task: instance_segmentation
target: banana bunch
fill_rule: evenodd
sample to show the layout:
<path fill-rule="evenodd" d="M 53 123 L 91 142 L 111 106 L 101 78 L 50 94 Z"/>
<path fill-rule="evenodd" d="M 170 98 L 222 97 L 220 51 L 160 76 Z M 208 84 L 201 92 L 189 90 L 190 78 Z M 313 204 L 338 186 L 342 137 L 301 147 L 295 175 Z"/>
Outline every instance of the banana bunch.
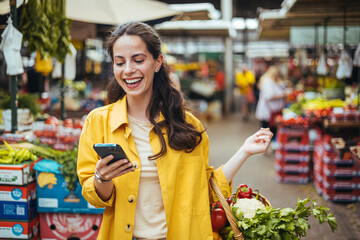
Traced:
<path fill-rule="evenodd" d="M 31 153 L 28 149 L 24 148 L 20 149 L 15 149 L 10 146 L 5 140 L 4 142 L 6 148 L 2 149 L 0 149 L 0 164 L 17 164 L 21 163 L 25 161 L 35 161 L 37 158 L 37 156 Z"/>

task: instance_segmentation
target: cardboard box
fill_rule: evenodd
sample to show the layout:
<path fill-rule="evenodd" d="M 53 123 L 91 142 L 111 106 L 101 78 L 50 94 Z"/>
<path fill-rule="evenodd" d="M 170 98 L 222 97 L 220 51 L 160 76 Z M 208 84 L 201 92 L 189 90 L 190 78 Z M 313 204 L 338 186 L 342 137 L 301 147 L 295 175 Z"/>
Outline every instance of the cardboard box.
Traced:
<path fill-rule="evenodd" d="M 21 185 L 19 186 L 25 185 L 34 181 L 36 176 L 35 177 L 36 173 L 33 169 L 34 165 L 38 160 L 34 162 L 29 161 L 18 164 L 12 165 L 14 164 L 0 164 L 0 184 L 13 185 Z"/>
<path fill-rule="evenodd" d="M 67 184 L 65 181 L 64 176 L 60 174 L 50 173 L 45 174 L 51 174 L 51 178 L 47 176 L 48 182 L 43 182 L 45 180 L 37 181 L 37 212 L 51 212 L 74 213 L 103 213 L 104 208 L 96 208 L 87 202 L 82 195 L 82 188 L 78 180 L 74 191 L 70 192 L 67 188 Z M 37 171 L 37 178 L 43 173 Z"/>
<path fill-rule="evenodd" d="M 72 239 L 91 240 L 96 240 L 97 238 L 102 220 L 102 214 L 86 214 L 64 213 L 40 213 L 40 232 L 42 240 Z"/>
<path fill-rule="evenodd" d="M 0 185 L 0 219 L 21 220 L 26 220 L 33 219 L 37 215 L 36 208 L 36 183 L 34 182 L 26 186 L 22 186 Z"/>
<path fill-rule="evenodd" d="M 0 220 L 0 239 L 23 239 L 34 240 L 38 240 L 40 236 L 39 231 L 39 217 L 37 217 L 29 221 L 18 221 Z"/>

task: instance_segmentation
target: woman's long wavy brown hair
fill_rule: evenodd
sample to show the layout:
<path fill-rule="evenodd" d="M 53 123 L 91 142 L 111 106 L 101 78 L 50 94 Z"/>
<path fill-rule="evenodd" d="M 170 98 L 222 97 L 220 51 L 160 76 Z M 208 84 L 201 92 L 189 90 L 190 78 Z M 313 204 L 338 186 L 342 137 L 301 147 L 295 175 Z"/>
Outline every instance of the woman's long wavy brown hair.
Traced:
<path fill-rule="evenodd" d="M 183 98 L 180 92 L 176 90 L 173 86 L 169 77 L 169 68 L 164 61 L 159 71 L 154 73 L 153 94 L 147 109 L 147 116 L 149 120 L 154 126 L 155 132 L 158 136 L 161 142 L 161 149 L 159 153 L 149 157 L 150 160 L 154 160 L 165 155 L 167 151 L 164 137 L 161 128 L 165 126 L 167 130 L 169 146 L 176 150 L 184 150 L 191 153 L 202 140 L 202 132 L 197 131 L 195 127 L 185 121 L 185 111 Z M 143 40 L 147 47 L 147 49 L 152 55 L 155 60 L 162 54 L 161 49 L 161 41 L 157 32 L 150 26 L 146 24 L 138 22 L 131 22 L 121 25 L 113 31 L 106 41 L 106 49 L 113 62 L 113 47 L 116 40 L 123 35 L 139 36 Z M 109 103 L 113 103 L 124 97 L 126 94 L 114 77 L 107 86 L 107 96 Z M 154 119 L 159 113 L 160 110 L 166 120 L 158 123 Z"/>

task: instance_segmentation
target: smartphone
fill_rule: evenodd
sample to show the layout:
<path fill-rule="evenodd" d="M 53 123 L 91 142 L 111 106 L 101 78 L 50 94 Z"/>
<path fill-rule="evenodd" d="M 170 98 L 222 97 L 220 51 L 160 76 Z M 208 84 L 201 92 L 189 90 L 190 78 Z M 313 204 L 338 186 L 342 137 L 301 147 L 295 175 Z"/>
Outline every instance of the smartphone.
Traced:
<path fill-rule="evenodd" d="M 126 155 L 120 145 L 113 143 L 99 143 L 93 145 L 94 150 L 96 151 L 100 158 L 104 158 L 109 155 L 113 155 L 114 157 L 111 161 L 106 164 L 109 165 L 121 159 L 128 159 Z"/>

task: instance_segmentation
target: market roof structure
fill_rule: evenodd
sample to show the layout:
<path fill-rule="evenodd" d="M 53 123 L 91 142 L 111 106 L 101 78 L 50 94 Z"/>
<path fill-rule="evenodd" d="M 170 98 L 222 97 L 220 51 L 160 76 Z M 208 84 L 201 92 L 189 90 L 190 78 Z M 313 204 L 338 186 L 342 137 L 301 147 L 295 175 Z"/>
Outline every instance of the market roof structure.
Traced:
<path fill-rule="evenodd" d="M 162 35 L 171 36 L 189 36 L 193 35 L 200 36 L 236 36 L 236 31 L 232 26 L 231 22 L 222 20 L 194 20 L 192 21 L 171 21 L 165 22 L 155 26 L 156 30 Z"/>
<path fill-rule="evenodd" d="M 321 26 L 325 24 L 328 26 L 360 26 L 360 1 L 346 0 L 339 1 L 325 0 L 284 0 L 281 5 L 281 9 L 273 10 L 262 10 L 259 15 L 259 30 L 261 39 L 289 39 L 290 27 L 299 26 L 313 26 L 317 25 Z"/>

